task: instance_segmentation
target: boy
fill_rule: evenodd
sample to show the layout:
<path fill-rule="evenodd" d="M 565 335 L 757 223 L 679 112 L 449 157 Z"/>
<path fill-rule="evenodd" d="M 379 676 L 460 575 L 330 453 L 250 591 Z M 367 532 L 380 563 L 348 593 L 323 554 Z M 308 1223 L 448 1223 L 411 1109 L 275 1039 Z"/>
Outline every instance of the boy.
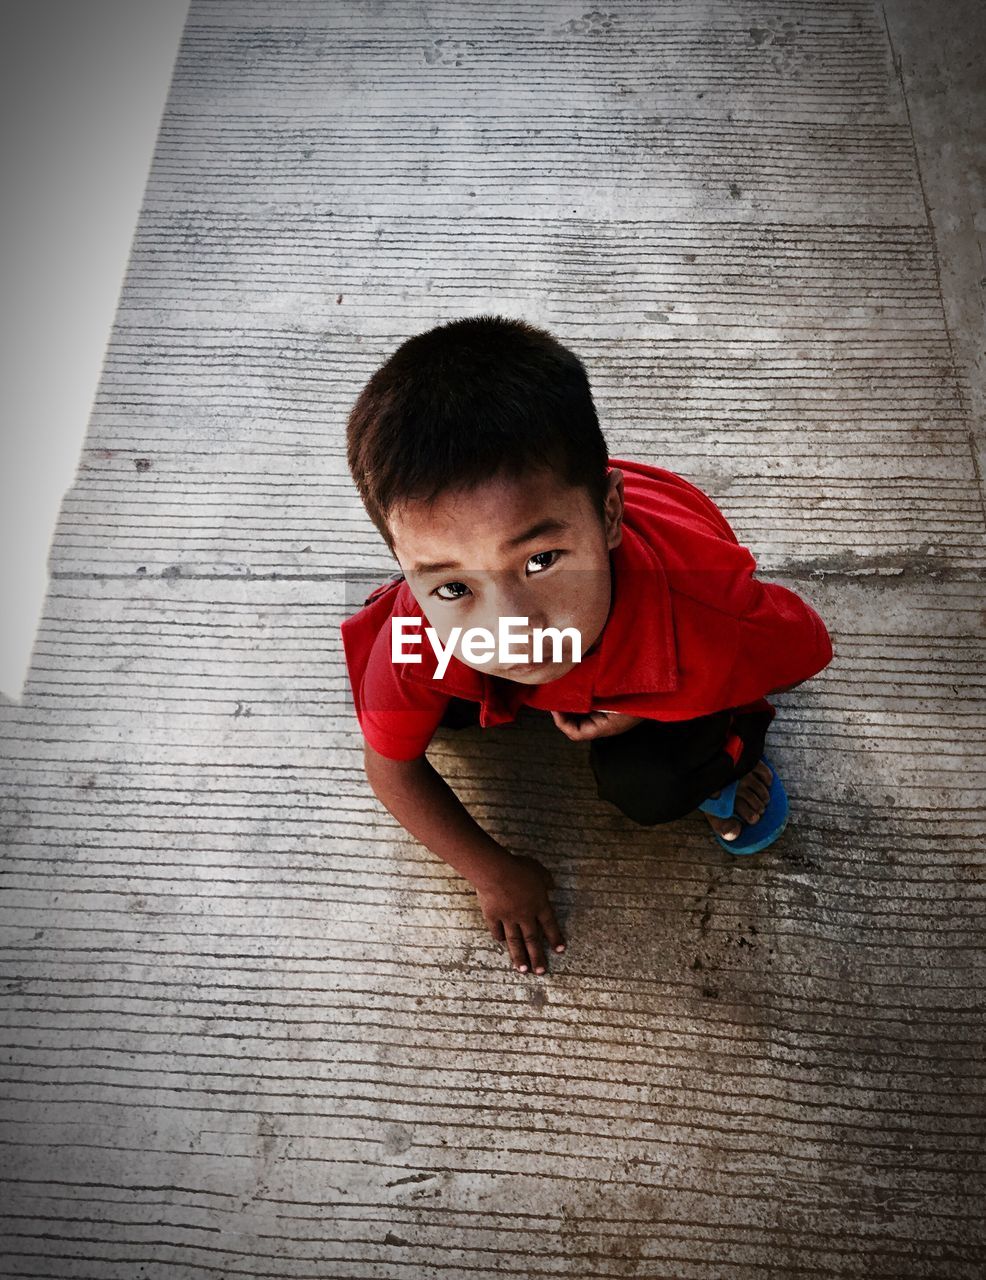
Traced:
<path fill-rule="evenodd" d="M 347 458 L 365 507 L 403 571 L 342 623 L 342 636 L 369 782 L 378 799 L 409 832 L 473 883 L 487 925 L 520 972 L 547 970 L 541 933 L 558 952 L 566 946 L 548 896 L 552 875 L 536 858 L 511 854 L 477 824 L 424 755 L 437 726 L 509 724 L 522 704 L 546 710 L 567 738 L 588 743 L 599 794 L 641 824 L 672 821 L 701 806 L 720 841 L 749 838 L 762 814 L 772 819 L 784 790 L 761 752 L 774 709 L 764 695 L 790 690 L 828 665 L 832 645 L 822 619 L 791 590 L 754 580 L 755 562 L 709 497 L 671 471 L 608 456 L 583 365 L 548 333 L 519 320 L 484 315 L 450 322 L 405 341 L 365 385 L 348 419 Z M 553 627 L 564 640 L 539 656 L 528 642 Z M 506 622 L 514 645 L 489 647 Z M 782 822 L 751 848 L 765 847 L 783 830 Z"/>

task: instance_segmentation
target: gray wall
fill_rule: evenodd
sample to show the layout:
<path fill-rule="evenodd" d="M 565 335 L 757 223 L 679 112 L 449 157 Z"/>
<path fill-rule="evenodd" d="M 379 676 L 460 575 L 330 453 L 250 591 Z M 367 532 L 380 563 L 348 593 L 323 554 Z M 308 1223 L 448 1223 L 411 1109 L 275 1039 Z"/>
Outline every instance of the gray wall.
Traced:
<path fill-rule="evenodd" d="M 0 9 L 0 288 L 3 325 L 0 361 L 0 694 L 19 700 L 46 591 L 48 548 L 62 498 L 73 481 L 125 269 L 189 0 L 5 0 Z"/>

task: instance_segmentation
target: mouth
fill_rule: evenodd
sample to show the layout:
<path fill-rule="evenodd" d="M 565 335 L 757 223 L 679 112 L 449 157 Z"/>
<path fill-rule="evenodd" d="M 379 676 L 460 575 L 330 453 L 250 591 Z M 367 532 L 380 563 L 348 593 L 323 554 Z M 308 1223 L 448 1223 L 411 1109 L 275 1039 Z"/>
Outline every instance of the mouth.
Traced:
<path fill-rule="evenodd" d="M 501 669 L 501 673 L 504 678 L 516 680 L 526 680 L 537 679 L 540 683 L 551 678 L 556 664 L 543 661 L 539 663 L 530 662 L 512 664 Z"/>

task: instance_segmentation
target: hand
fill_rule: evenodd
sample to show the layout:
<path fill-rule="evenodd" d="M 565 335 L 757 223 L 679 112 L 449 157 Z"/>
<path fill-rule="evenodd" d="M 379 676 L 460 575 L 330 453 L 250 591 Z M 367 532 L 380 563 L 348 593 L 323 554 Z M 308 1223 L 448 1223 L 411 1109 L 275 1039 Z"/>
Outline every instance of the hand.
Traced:
<path fill-rule="evenodd" d="M 522 972 L 533 970 L 540 973 L 546 971 L 546 961 L 539 934 L 542 928 L 549 944 L 557 951 L 564 950 L 565 942 L 548 897 L 547 889 L 555 887 L 552 873 L 535 858 L 524 855 L 511 855 L 511 859 L 498 874 L 496 880 L 476 887 L 481 909 L 492 936 L 499 942 L 506 942 L 513 965 Z"/>
<path fill-rule="evenodd" d="M 625 732 L 642 722 L 643 718 L 631 716 L 616 712 L 594 711 L 584 714 L 551 711 L 550 713 L 557 727 L 569 738 L 574 741 L 584 741 L 599 737 L 611 736 Z"/>

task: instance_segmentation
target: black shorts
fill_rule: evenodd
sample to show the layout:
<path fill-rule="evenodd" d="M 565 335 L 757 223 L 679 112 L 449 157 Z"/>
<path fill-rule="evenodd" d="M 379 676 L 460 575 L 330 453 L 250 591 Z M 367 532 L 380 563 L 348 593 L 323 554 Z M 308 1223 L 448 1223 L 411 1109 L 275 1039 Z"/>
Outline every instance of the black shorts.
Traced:
<path fill-rule="evenodd" d="M 600 798 L 612 803 L 637 824 L 650 825 L 674 821 L 693 811 L 709 795 L 748 773 L 763 755 L 767 731 L 775 713 L 769 702 L 764 709 L 729 709 L 688 720 L 672 722 L 645 720 L 625 733 L 589 740 L 589 759 Z M 440 723 L 445 727 L 460 728 L 478 724 L 478 704 L 453 697 Z M 724 747 L 729 733 L 736 733 L 744 745 L 736 763 Z"/>

